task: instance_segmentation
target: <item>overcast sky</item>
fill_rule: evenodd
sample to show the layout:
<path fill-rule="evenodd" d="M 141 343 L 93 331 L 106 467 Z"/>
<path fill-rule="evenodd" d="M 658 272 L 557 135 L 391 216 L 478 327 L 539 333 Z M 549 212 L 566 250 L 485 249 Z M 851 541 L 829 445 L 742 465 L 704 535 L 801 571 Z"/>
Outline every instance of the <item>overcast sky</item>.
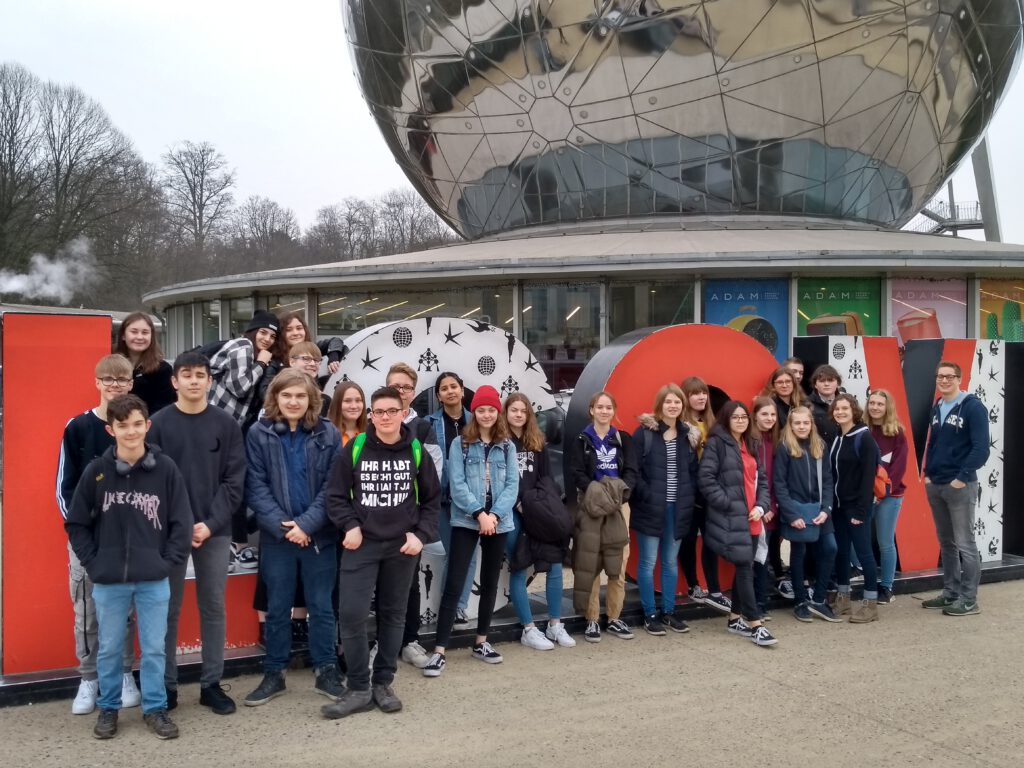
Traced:
<path fill-rule="evenodd" d="M 377 130 L 357 89 L 346 46 L 339 0 L 0 0 L 0 61 L 18 61 L 44 79 L 76 84 L 105 107 L 115 124 L 133 140 L 141 154 L 154 164 L 169 145 L 181 140 L 210 141 L 222 151 L 237 172 L 237 198 L 262 194 L 294 210 L 303 228 L 312 222 L 317 209 L 349 196 L 368 197 L 408 184 Z M 1019 128 L 1024 118 L 1024 83 L 1014 83 L 988 133 L 1005 241 L 1024 243 L 1024 216 L 1020 215 L 1024 161 Z M 954 177 L 958 201 L 977 200 L 970 163 Z"/>

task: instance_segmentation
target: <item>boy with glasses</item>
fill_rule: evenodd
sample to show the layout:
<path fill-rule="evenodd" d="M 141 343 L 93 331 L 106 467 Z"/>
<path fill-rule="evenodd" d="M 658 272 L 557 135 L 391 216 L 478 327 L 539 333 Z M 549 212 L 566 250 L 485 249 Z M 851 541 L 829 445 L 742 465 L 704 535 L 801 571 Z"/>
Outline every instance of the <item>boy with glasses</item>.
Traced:
<path fill-rule="evenodd" d="M 364 435 L 351 440 L 333 465 L 327 488 L 326 503 L 328 516 L 343 534 L 344 555 L 341 560 L 339 621 L 342 643 L 348 663 L 348 688 L 338 701 L 321 709 L 325 718 L 336 719 L 377 706 L 386 713 L 398 712 L 403 706 L 391 687 L 396 672 L 411 582 L 418 578 L 417 566 L 423 545 L 437 538 L 441 491 L 436 469 L 430 456 L 403 421 L 406 415 L 402 397 L 396 389 L 385 387 L 374 392 L 371 398 L 372 421 Z M 375 590 L 379 646 L 370 675 L 366 624 Z"/>
<path fill-rule="evenodd" d="M 978 398 L 959 389 L 963 370 L 954 362 L 942 361 L 936 371 L 936 388 L 940 396 L 932 410 L 923 469 L 925 486 L 940 546 L 944 586 L 941 595 L 922 602 L 923 608 L 940 609 L 945 615 L 961 616 L 978 614 L 977 593 L 980 577 L 980 554 L 976 545 L 974 527 L 974 508 L 977 497 L 977 472 L 989 458 L 989 427 L 987 410 Z"/>
<path fill-rule="evenodd" d="M 99 393 L 99 405 L 70 420 L 65 427 L 60 450 L 57 475 L 57 501 L 63 520 L 66 520 L 75 489 L 89 463 L 114 445 L 114 439 L 106 430 L 107 406 L 115 398 L 130 392 L 133 382 L 133 369 L 128 359 L 119 353 L 100 358 L 95 369 L 96 387 Z M 81 682 L 72 706 L 72 713 L 82 715 L 93 712 L 99 692 L 96 665 L 98 627 L 92 592 L 94 586 L 69 544 L 69 587 L 75 613 L 74 634 Z M 132 675 L 134 620 L 130 617 L 126 627 L 121 700 L 124 708 L 140 705 L 141 697 Z"/>
<path fill-rule="evenodd" d="M 392 388 L 399 394 L 404 415 L 404 422 L 409 429 L 412 436 L 418 440 L 426 452 L 430 454 L 440 483 L 444 458 L 441 448 L 437 441 L 435 430 L 427 419 L 420 418 L 412 407 L 412 402 L 415 398 L 418 375 L 411 367 L 404 363 L 396 363 L 390 367 L 386 380 L 386 387 Z M 429 657 L 419 641 L 421 591 L 418 573 L 420 560 L 417 556 L 416 563 L 417 573 L 411 582 L 407 607 L 405 626 L 402 642 L 402 659 L 421 669 L 428 663 Z M 432 542 L 425 540 L 424 545 Z"/>

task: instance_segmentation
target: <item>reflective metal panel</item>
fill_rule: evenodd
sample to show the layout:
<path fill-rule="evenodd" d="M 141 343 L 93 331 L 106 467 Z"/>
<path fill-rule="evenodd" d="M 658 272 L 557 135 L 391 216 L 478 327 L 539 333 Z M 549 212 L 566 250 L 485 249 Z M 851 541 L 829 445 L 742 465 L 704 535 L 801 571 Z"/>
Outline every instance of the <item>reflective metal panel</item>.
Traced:
<path fill-rule="evenodd" d="M 471 238 L 521 227 L 609 218 L 754 212 L 826 217 L 892 226 L 904 224 L 933 194 L 981 136 L 1019 63 L 1023 0 L 390 0 L 341 0 L 360 86 L 390 147 L 414 185 L 454 228 Z"/>

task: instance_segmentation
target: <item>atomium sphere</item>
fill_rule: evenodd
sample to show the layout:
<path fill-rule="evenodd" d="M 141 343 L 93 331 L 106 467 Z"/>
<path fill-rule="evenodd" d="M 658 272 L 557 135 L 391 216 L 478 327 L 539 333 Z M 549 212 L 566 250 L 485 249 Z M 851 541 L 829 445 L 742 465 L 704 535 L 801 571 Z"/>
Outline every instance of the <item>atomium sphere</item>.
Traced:
<path fill-rule="evenodd" d="M 470 239 L 520 227 L 557 226 L 586 221 L 681 215 L 778 214 L 793 222 L 817 216 L 887 226 L 901 226 L 927 202 L 982 135 L 1018 64 L 1023 0 L 342 0 L 348 38 L 362 91 L 393 153 L 418 190 L 450 225 Z"/>

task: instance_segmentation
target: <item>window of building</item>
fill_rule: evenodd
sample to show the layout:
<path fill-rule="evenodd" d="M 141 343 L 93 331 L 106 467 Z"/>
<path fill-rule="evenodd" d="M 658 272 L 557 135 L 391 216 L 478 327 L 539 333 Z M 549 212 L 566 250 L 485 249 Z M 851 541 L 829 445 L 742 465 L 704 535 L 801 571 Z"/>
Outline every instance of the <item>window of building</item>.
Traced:
<path fill-rule="evenodd" d="M 215 341 L 221 339 L 220 328 L 220 322 L 221 304 L 220 300 L 214 300 L 200 303 L 202 321 L 201 336 L 202 334 L 201 343 L 205 343 Z"/>
<path fill-rule="evenodd" d="M 988 339 L 1001 339 L 1007 341 L 1024 341 L 1024 321 L 1022 321 L 1022 306 L 1024 306 L 1024 280 L 1000 280 L 982 279 L 980 283 L 980 319 L 979 336 Z"/>
<path fill-rule="evenodd" d="M 523 288 L 520 337 L 540 361 L 554 390 L 573 388 L 587 362 L 600 349 L 600 302 L 601 286 L 597 284 L 526 284 Z"/>
<path fill-rule="evenodd" d="M 798 301 L 797 308 L 798 322 L 797 335 L 861 335 L 880 336 L 881 281 L 876 278 L 800 278 L 798 284 Z"/>
<path fill-rule="evenodd" d="M 230 334 L 230 338 L 234 338 L 240 336 L 245 330 L 252 319 L 254 312 L 254 301 L 252 297 L 245 297 L 247 298 L 234 299 L 229 300 Z"/>
<path fill-rule="evenodd" d="M 609 285 L 609 339 L 613 339 L 635 329 L 692 322 L 694 318 L 694 281 L 663 281 L 652 278 L 648 281 L 626 282 L 614 281 Z"/>

